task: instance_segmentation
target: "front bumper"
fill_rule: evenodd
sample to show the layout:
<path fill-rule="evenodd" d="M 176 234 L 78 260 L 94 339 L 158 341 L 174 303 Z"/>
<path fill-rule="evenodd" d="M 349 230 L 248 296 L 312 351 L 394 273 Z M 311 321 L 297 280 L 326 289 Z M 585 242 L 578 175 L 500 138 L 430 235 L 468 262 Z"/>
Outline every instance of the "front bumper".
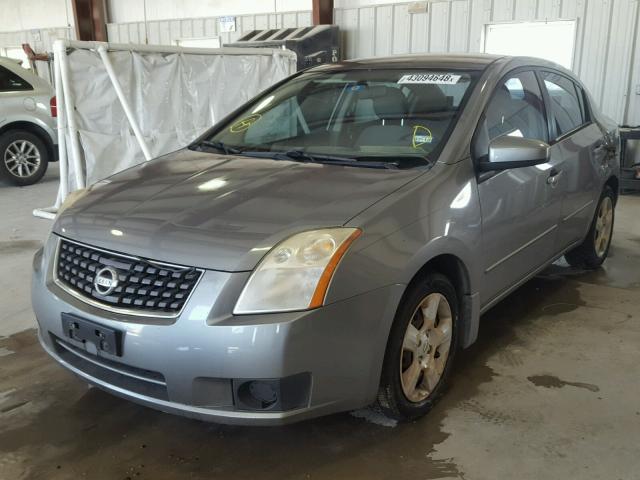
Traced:
<path fill-rule="evenodd" d="M 311 311 L 260 315 L 234 316 L 230 313 L 248 274 L 206 271 L 180 316 L 172 320 L 128 316 L 106 311 L 83 302 L 67 293 L 53 282 L 51 266 L 57 237 L 53 236 L 34 261 L 32 300 L 39 327 L 40 341 L 47 352 L 62 365 L 92 384 L 124 398 L 167 412 L 223 423 L 254 424 L 281 424 L 368 405 L 375 399 L 388 333 L 403 289 L 402 285 L 392 285 Z M 119 357 L 96 351 L 94 347 L 70 339 L 63 330 L 62 313 L 71 314 L 123 332 L 123 353 Z M 298 392 L 294 404 L 263 408 L 250 408 L 239 396 L 240 386 L 250 380 L 285 383 Z"/>

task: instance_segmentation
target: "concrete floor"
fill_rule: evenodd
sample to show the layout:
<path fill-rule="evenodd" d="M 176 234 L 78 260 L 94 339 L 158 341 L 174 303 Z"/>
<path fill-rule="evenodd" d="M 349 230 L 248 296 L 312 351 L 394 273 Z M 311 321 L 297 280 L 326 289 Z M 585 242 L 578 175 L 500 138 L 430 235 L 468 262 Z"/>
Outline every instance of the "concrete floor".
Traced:
<path fill-rule="evenodd" d="M 343 479 L 454 478 L 477 479 L 636 479 L 640 468 L 640 376 L 640 310 L 637 303 L 640 290 L 640 197 L 621 197 L 611 257 L 600 272 L 582 273 L 558 264 L 530 282 L 484 316 L 478 343 L 459 356 L 450 390 L 433 412 L 421 421 L 389 428 L 345 413 L 282 428 L 257 428 L 218 426 L 167 415 L 123 401 L 86 385 L 53 363 L 37 345 L 28 296 L 30 258 L 46 234 L 49 223 L 29 217 L 32 207 L 50 205 L 55 195 L 55 171 L 50 172 L 45 183 L 21 189 L 0 185 L 0 305 L 0 436 L 0 479 L 174 479 L 178 478 Z"/>

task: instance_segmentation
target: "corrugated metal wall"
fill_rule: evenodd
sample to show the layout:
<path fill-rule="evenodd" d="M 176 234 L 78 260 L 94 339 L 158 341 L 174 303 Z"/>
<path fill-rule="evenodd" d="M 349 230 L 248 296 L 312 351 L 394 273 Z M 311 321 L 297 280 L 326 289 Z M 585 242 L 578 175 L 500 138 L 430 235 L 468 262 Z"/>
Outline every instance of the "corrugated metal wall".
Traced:
<path fill-rule="evenodd" d="M 351 58 L 425 52 L 478 52 L 482 50 L 483 33 L 486 24 L 499 22 L 571 19 L 577 20 L 577 29 L 573 68 L 586 84 L 604 112 L 620 123 L 640 123 L 640 57 L 639 0 L 429 0 L 427 13 L 409 13 L 410 2 L 387 3 L 378 5 L 335 9 L 335 20 L 343 32 L 343 51 L 346 58 Z M 179 38 L 218 36 L 217 17 L 152 21 L 147 23 L 148 42 L 154 44 L 172 44 Z M 311 11 L 292 12 L 237 16 L 237 32 L 219 34 L 223 43 L 234 41 L 244 32 L 255 29 L 307 26 L 311 24 Z M 40 42 L 33 42 L 34 31 L 0 33 L 0 46 L 17 45 L 27 40 L 38 50 L 50 50 L 51 39 L 58 35 L 69 35 L 67 28 L 42 30 Z M 144 43 L 145 31 L 143 22 L 107 24 L 109 41 L 121 43 Z"/>
<path fill-rule="evenodd" d="M 152 21 L 147 22 L 148 38 L 148 44 L 175 44 L 175 39 L 220 36 L 221 43 L 233 42 L 241 36 L 242 32 L 246 32 L 256 29 L 290 28 L 307 26 L 311 25 L 311 11 L 306 11 L 236 16 L 236 31 L 228 33 L 218 33 L 218 24 L 217 17 L 198 18 Z M 115 43 L 144 43 L 145 35 L 144 22 L 132 22 L 134 23 L 107 24 L 108 40 Z"/>
<path fill-rule="evenodd" d="M 636 94 L 636 85 L 640 85 L 640 63 L 638 21 L 638 0 L 438 0 L 428 2 L 428 13 L 409 13 L 410 2 L 341 9 L 335 11 L 336 22 L 343 31 L 343 50 L 348 58 L 353 58 L 408 53 L 437 52 L 481 52 L 485 24 L 503 22 L 570 19 L 578 20 L 573 69 L 585 83 L 605 113 L 621 123 L 630 122 L 640 123 L 640 95 Z"/>
<path fill-rule="evenodd" d="M 51 52 L 54 39 L 62 38 L 75 38 L 75 33 L 72 28 L 61 27 L 54 28 L 27 30 L 11 32 L 0 32 L 0 47 L 18 47 L 25 43 L 29 43 L 35 52 Z"/>

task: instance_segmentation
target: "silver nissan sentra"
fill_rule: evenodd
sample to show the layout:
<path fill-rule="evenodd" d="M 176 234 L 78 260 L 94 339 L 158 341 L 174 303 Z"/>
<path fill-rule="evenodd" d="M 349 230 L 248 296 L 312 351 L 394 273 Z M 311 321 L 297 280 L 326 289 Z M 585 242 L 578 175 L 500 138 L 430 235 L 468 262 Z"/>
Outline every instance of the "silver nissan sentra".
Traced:
<path fill-rule="evenodd" d="M 605 261 L 611 240 L 618 187 L 617 130 L 599 111 L 579 79 L 558 65 L 531 58 L 470 55 L 462 56 L 403 56 L 346 62 L 303 71 L 274 86 L 218 123 L 189 147 L 121 172 L 67 198 L 48 240 L 34 258 L 33 301 L 42 346 L 59 363 L 88 382 L 124 398 L 168 412 L 224 423 L 279 424 L 374 404 L 395 420 L 409 420 L 427 413 L 444 391 L 457 350 L 475 342 L 481 314 L 559 257 L 580 268 L 597 268 Z"/>

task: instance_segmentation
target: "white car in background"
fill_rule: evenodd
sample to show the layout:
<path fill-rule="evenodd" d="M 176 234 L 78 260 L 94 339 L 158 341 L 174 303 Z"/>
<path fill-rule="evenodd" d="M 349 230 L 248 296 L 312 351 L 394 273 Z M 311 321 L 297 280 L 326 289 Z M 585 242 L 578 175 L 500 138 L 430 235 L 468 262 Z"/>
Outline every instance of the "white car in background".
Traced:
<path fill-rule="evenodd" d="M 0 56 L 0 176 L 14 184 L 21 186 L 34 184 L 40 180 L 47 170 L 48 162 L 57 160 L 56 101 L 52 88 L 46 81 L 20 66 L 19 61 Z"/>

